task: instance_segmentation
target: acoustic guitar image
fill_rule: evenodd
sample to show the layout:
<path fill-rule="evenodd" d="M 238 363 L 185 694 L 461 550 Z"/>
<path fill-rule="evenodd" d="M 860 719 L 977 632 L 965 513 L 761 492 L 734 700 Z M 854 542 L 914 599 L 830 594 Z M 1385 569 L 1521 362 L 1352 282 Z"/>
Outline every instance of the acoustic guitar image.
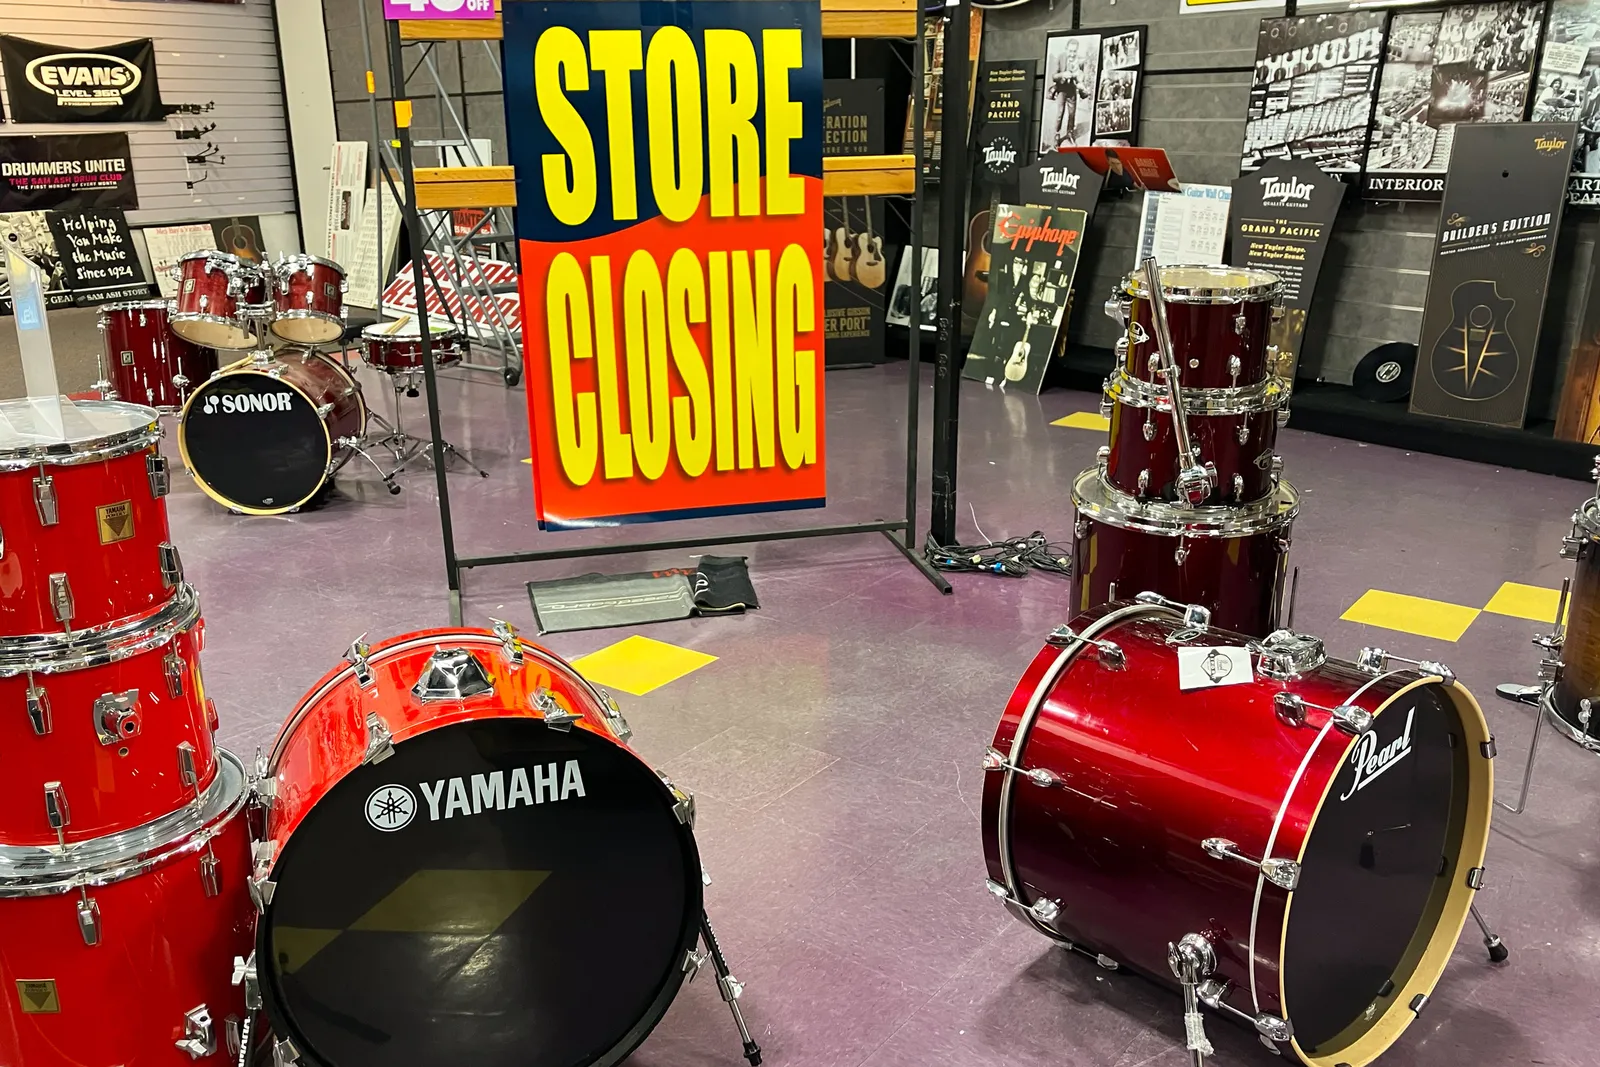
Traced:
<path fill-rule="evenodd" d="M 235 217 L 221 232 L 220 239 L 223 251 L 250 262 L 260 262 L 262 257 L 258 251 L 258 239 L 252 227 Z"/>
<path fill-rule="evenodd" d="M 1004 367 L 1004 375 L 1008 382 L 1018 382 L 1027 377 L 1031 350 L 1031 330 L 1035 324 L 1031 316 L 1026 322 L 1023 338 L 1014 344 L 1012 352 Z"/>
<path fill-rule="evenodd" d="M 828 272 L 835 280 L 843 282 L 851 280 L 852 245 L 847 198 L 840 197 L 840 201 L 843 225 L 834 230 L 834 251 L 828 262 Z"/>
<path fill-rule="evenodd" d="M 833 262 L 836 250 L 834 235 L 834 230 L 824 225 L 824 270 L 829 279 L 837 280 L 833 274 Z"/>
<path fill-rule="evenodd" d="M 1452 320 L 1438 339 L 1431 354 L 1431 367 L 1436 382 L 1449 394 L 1463 400 L 1480 401 L 1498 396 L 1511 385 L 1518 372 L 1520 357 L 1507 331 L 1508 317 L 1515 305 L 1514 299 L 1500 296 L 1493 280 L 1471 280 L 1458 285 L 1451 295 Z"/>
<path fill-rule="evenodd" d="M 855 235 L 851 265 L 851 274 L 855 281 L 869 289 L 880 289 L 886 281 L 886 263 L 882 253 L 883 239 L 872 231 L 870 202 L 866 202 L 867 230 Z"/>
<path fill-rule="evenodd" d="M 988 282 L 991 260 L 989 237 L 991 226 L 991 212 L 986 209 L 974 216 L 970 223 L 967 238 L 967 252 L 963 285 L 963 307 L 974 309 L 968 314 L 973 314 L 984 305 L 988 294 Z"/>

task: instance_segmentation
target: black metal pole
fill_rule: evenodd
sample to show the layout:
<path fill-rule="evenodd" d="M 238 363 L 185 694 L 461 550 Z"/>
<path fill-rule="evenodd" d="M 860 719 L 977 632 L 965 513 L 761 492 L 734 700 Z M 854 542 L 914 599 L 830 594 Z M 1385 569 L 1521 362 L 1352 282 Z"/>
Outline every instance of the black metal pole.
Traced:
<path fill-rule="evenodd" d="M 970 16 L 970 0 L 956 0 L 947 10 L 943 36 L 943 46 L 938 251 L 938 336 L 934 367 L 932 477 L 930 537 L 942 544 L 955 544 L 959 398 L 961 363 L 961 275 L 968 162 L 967 148 Z"/>
<path fill-rule="evenodd" d="M 427 313 L 427 291 L 424 278 L 425 243 L 417 202 L 411 129 L 411 104 L 403 81 L 404 60 L 397 22 L 389 20 L 385 23 L 388 48 L 388 66 L 395 113 L 395 132 L 404 191 L 401 209 L 408 234 L 408 243 L 412 257 L 412 272 L 418 307 L 416 319 L 418 324 L 431 438 L 431 450 L 436 481 L 452 623 L 461 623 L 460 576 L 455 549 L 437 387 L 436 370 Z"/>

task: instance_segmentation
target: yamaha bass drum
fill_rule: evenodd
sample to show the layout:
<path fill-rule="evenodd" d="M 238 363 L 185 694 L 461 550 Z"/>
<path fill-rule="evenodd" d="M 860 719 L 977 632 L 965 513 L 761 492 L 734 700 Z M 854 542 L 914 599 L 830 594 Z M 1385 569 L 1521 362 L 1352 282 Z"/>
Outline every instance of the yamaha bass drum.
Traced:
<path fill-rule="evenodd" d="M 1364 1067 L 1393 1044 L 1433 995 L 1481 885 L 1491 809 L 1493 744 L 1478 704 L 1442 665 L 1423 662 L 1397 668 L 1382 650 L 1364 650 L 1357 664 L 1330 659 L 1317 639 L 1280 629 L 1259 642 L 1211 627 L 1205 609 L 1145 594 L 1080 615 L 1052 635 L 1011 696 L 984 763 L 983 835 L 990 890 L 1018 919 L 1055 942 L 1084 952 L 1107 967 L 1128 967 L 1183 989 L 1187 1044 L 1197 1064 L 1210 1049 L 1201 1008 L 1251 1027 L 1275 1051 L 1313 1067 Z"/>

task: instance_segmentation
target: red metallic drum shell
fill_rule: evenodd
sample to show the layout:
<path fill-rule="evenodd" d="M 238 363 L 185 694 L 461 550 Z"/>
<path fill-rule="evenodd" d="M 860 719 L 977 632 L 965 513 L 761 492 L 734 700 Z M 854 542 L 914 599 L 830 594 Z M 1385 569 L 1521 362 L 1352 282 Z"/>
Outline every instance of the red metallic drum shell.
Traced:
<path fill-rule="evenodd" d="M 1292 727 L 1277 717 L 1272 700 L 1283 690 L 1326 708 L 1352 703 L 1379 716 L 1390 700 L 1416 685 L 1439 682 L 1407 671 L 1374 677 L 1338 660 L 1282 681 L 1260 674 L 1251 683 L 1180 692 L 1175 651 L 1165 642 L 1182 625 L 1174 610 L 1122 603 L 1077 617 L 1069 625 L 1081 635 L 1114 641 L 1125 657 L 1122 669 L 1110 668 L 1096 652 L 1047 646 L 1037 655 L 1009 700 L 991 747 L 1023 769 L 1046 768 L 1063 777 L 1067 788 L 1041 788 L 1012 775 L 1008 849 L 1026 907 L 1041 895 L 1061 902 L 1054 933 L 1172 985 L 1166 946 L 1191 931 L 1206 936 L 1217 953 L 1216 977 L 1233 983 L 1229 1003 L 1244 1012 L 1282 1014 L 1280 967 L 1291 894 L 1258 876 L 1249 864 L 1213 860 L 1199 846 L 1208 837 L 1228 838 L 1246 855 L 1299 859 L 1323 799 L 1355 740 L 1328 726 L 1326 712 L 1308 706 L 1306 725 Z M 1426 958 L 1375 1030 L 1380 1053 L 1409 1021 L 1412 988 L 1430 993 L 1464 925 L 1471 892 L 1460 878 Z M 991 880 L 1006 885 L 999 830 L 1004 772 L 986 774 L 982 817 L 985 858 Z M 1456 867 L 1462 871 L 1482 864 L 1492 789 L 1491 760 L 1473 762 L 1481 824 L 1470 828 Z M 1480 709 L 1465 691 L 1451 685 L 1447 691 L 1468 725 L 1469 745 L 1489 740 Z M 1047 690 L 1020 752 L 1012 743 L 1040 686 Z M 1245 644 L 1245 638 L 1212 630 L 1191 644 Z M 1335 1057 L 1358 1067 L 1373 1055 Z M 1331 1067 L 1334 1061 L 1309 1057 L 1292 1045 L 1306 1062 Z M 1065 667 L 1052 683 L 1047 679 L 1065 653 Z"/>
<path fill-rule="evenodd" d="M 405 336 L 379 337 L 363 333 L 363 358 L 372 367 L 383 370 L 411 370 L 423 367 L 423 352 L 419 338 Z M 435 365 L 441 367 L 460 362 L 462 355 L 459 348 L 459 336 L 452 331 L 438 334 L 432 339 Z"/>
<path fill-rule="evenodd" d="M 66 573 L 74 604 L 71 630 L 76 633 L 149 611 L 172 598 L 175 590 L 161 575 L 159 545 L 171 542 L 164 498 L 153 494 L 148 462 L 160 453 L 154 444 L 113 458 L 81 463 L 44 465 L 43 473 L 53 479 L 59 522 L 44 527 L 35 503 L 33 482 L 41 467 L 0 471 L 0 515 L 5 516 L 3 553 L 0 557 L 0 637 L 64 632 L 49 602 L 50 574 Z M 133 524 L 130 537 L 103 544 L 97 509 L 126 503 Z M 152 422 L 152 438 L 160 433 Z"/>
<path fill-rule="evenodd" d="M 1293 513 L 1279 515 L 1266 530 L 1234 536 L 1179 536 L 1117 526 L 1085 514 L 1080 502 L 1075 529 L 1069 608 L 1074 614 L 1102 605 L 1116 596 L 1125 598 L 1147 590 L 1183 603 L 1206 605 L 1218 627 L 1262 637 L 1278 627 L 1287 572 Z M 1181 562 L 1177 559 L 1180 542 L 1185 554 Z"/>
<path fill-rule="evenodd" d="M 16 712 L 0 717 L 0 751 L 7 754 L 10 770 L 0 778 L 0 845 L 51 845 L 58 839 L 47 820 L 43 789 L 46 782 L 61 783 L 71 817 L 64 837 L 72 843 L 144 825 L 194 800 L 198 787 L 181 779 L 178 745 L 192 745 L 199 792 L 207 788 L 217 775 L 213 714 L 203 688 L 200 667 L 201 626 L 196 605 L 192 622 L 157 645 L 123 660 L 53 673 L 47 660 L 40 660 L 32 683 L 46 693 L 51 713 L 51 732 L 37 735 L 24 708 L 30 680 L 26 672 L 4 677 L 16 668 L 0 661 L 0 705 Z M 139 732 L 136 736 L 108 745 L 98 739 L 92 708 L 98 696 L 138 691 Z M 173 698 L 164 661 L 172 653 L 181 663 L 182 695 Z"/>
<path fill-rule="evenodd" d="M 206 896 L 199 868 L 206 850 L 176 857 L 142 875 L 87 890 L 100 913 L 101 944 L 87 947 L 76 924 L 77 892 L 0 899 L 0 1062 L 15 1067 L 194 1067 L 194 1060 L 174 1044 L 185 1036 L 184 1014 L 203 1004 L 210 1010 L 220 1052 L 203 1062 L 221 1063 L 230 1057 L 223 1038 L 226 1019 L 244 1019 L 243 989 L 232 982 L 233 959 L 251 953 L 256 912 L 245 888 L 250 868 L 250 842 L 245 818 L 236 813 L 210 844 L 220 874 L 220 895 Z M 17 982 L 53 980 L 59 1005 L 58 1013 L 21 1012 Z"/>
<path fill-rule="evenodd" d="M 562 660 L 538 646 L 524 643 L 524 667 L 509 671 L 499 638 L 485 631 L 440 628 L 403 635 L 371 647 L 368 658 L 373 681 L 362 690 L 356 686 L 353 668 L 347 663 L 329 672 L 302 700 L 278 734 L 268 767 L 276 788 L 264 837 L 280 851 L 304 816 L 365 758 L 367 745 L 366 714 L 375 712 L 391 732 L 393 744 L 453 723 L 489 718 L 516 717 L 541 718 L 530 698 L 540 688 L 547 689 L 562 707 L 582 716 L 573 726 L 607 737 L 626 749 L 610 726 L 597 692 Z M 430 655 L 439 648 L 466 648 L 474 652 L 495 683 L 493 692 L 459 701 L 421 702 L 410 693 Z"/>
<path fill-rule="evenodd" d="M 305 256 L 298 256 L 280 263 L 275 269 L 275 283 L 273 295 L 278 317 L 270 327 L 273 333 L 294 343 L 307 344 L 329 343 L 344 334 L 343 305 L 345 272 L 334 263 Z"/>
<path fill-rule="evenodd" d="M 1216 488 L 1205 504 L 1216 506 L 1257 501 L 1269 496 L 1275 488 L 1272 463 L 1277 427 L 1277 411 L 1261 410 L 1239 414 L 1209 415 L 1189 414 L 1186 420 L 1193 447 L 1197 448 L 1202 459 L 1214 465 L 1217 472 Z M 1116 488 L 1141 500 L 1174 500 L 1171 484 L 1178 468 L 1178 452 L 1170 413 L 1150 408 L 1139 408 L 1117 401 L 1112 404 L 1109 453 L 1105 478 Z M 1140 472 L 1149 471 L 1148 486 L 1143 493 L 1138 488 Z M 1148 441 L 1143 434 L 1147 419 L 1154 428 L 1154 436 Z M 1242 445 L 1237 431 L 1242 424 L 1248 432 Z M 1242 490 L 1235 496 L 1235 476 L 1242 478 Z"/>
<path fill-rule="evenodd" d="M 135 305 L 109 305 L 100 309 L 107 377 L 113 389 L 113 398 L 170 410 L 178 408 L 185 400 L 172 381 L 177 374 L 186 378 L 191 389 L 216 372 L 218 361 L 214 350 L 196 345 L 170 331 L 167 306 L 164 301 Z"/>
<path fill-rule="evenodd" d="M 260 268 L 230 255 L 211 253 L 185 257 L 179 264 L 180 279 L 170 319 L 174 332 L 194 342 L 232 350 L 249 348 L 258 342 L 256 336 L 235 321 L 241 306 L 265 304 L 268 299 L 265 277 Z M 241 277 L 247 280 L 238 296 L 230 293 L 230 280 Z"/>
<path fill-rule="evenodd" d="M 1267 350 L 1274 305 L 1264 300 L 1235 303 L 1186 303 L 1168 300 L 1167 316 L 1181 388 L 1227 388 L 1253 385 L 1265 381 L 1269 372 Z M 1143 296 L 1127 296 L 1131 306 L 1124 369 L 1129 375 L 1152 383 L 1159 380 L 1149 363 L 1157 351 L 1150 303 Z M 1230 372 L 1230 357 L 1238 356 L 1242 367 L 1236 379 Z M 1246 322 L 1242 333 L 1236 328 L 1236 318 L 1242 315 Z"/>

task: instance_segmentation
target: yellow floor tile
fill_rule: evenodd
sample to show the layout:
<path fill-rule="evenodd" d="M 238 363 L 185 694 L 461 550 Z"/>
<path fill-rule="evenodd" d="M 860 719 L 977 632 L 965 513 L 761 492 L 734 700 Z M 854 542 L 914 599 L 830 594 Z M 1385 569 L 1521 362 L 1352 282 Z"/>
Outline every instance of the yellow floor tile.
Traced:
<path fill-rule="evenodd" d="M 1377 626 L 1420 636 L 1456 642 L 1480 613 L 1479 609 L 1424 598 L 1377 590 L 1369 590 L 1341 616 L 1342 620 Z"/>
<path fill-rule="evenodd" d="M 573 665 L 595 683 L 634 695 L 643 695 L 714 662 L 717 657 L 634 634 L 619 642 L 573 661 Z"/>
<path fill-rule="evenodd" d="M 1056 420 L 1050 425 L 1101 431 L 1107 431 L 1110 427 L 1109 419 L 1094 412 L 1075 412 L 1061 419 Z"/>
<path fill-rule="evenodd" d="M 1510 582 L 1502 584 L 1483 610 L 1487 612 L 1544 623 L 1554 623 L 1560 596 L 1558 589 L 1533 586 Z"/>

